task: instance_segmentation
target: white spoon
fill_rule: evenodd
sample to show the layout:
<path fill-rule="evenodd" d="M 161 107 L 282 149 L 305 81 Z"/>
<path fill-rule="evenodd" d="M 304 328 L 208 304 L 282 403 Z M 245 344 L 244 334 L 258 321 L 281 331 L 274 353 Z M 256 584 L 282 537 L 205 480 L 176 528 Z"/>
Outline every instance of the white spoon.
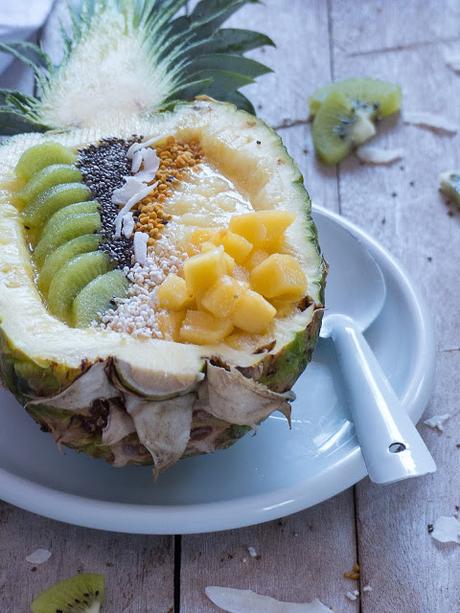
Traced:
<path fill-rule="evenodd" d="M 389 483 L 434 472 L 436 468 L 435 462 L 413 423 L 397 397 L 379 363 L 364 337 L 363 333 L 380 313 L 386 297 L 386 288 L 383 274 L 372 256 L 349 231 L 343 228 L 343 241 L 338 253 L 335 243 L 322 240 L 321 244 L 330 267 L 326 293 L 326 311 L 320 334 L 321 338 L 329 338 L 333 340 L 349 397 L 351 413 L 358 439 L 370 479 L 376 483 Z M 327 219 L 322 219 L 320 224 L 329 223 Z M 324 232 L 323 238 L 334 235 Z"/>

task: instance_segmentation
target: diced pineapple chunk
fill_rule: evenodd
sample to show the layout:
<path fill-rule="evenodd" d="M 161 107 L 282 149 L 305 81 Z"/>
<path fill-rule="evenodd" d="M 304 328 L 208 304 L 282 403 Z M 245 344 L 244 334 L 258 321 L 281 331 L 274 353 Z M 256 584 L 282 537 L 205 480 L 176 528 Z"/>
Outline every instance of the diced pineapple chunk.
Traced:
<path fill-rule="evenodd" d="M 231 333 L 233 326 L 229 319 L 217 319 L 210 314 L 203 311 L 189 310 L 186 314 L 185 318 L 180 329 L 180 341 L 203 345 L 212 345 L 220 343 L 225 337 Z"/>
<path fill-rule="evenodd" d="M 160 306 L 173 311 L 179 311 L 189 305 L 192 298 L 186 284 L 185 280 L 175 274 L 169 274 L 167 277 L 159 287 L 157 293 Z"/>
<path fill-rule="evenodd" d="M 234 270 L 236 265 L 235 261 L 229 254 L 224 252 L 224 260 L 226 268 L 227 274 L 232 274 Z"/>
<path fill-rule="evenodd" d="M 270 254 L 267 251 L 259 249 L 255 249 L 251 253 L 246 261 L 245 260 L 244 266 L 249 270 L 251 270 L 257 266 L 267 258 L 268 258 Z"/>
<path fill-rule="evenodd" d="M 217 318 L 224 318 L 230 316 L 236 301 L 241 294 L 243 290 L 240 284 L 236 280 L 229 276 L 225 275 L 212 287 L 204 293 L 200 301 L 200 306 L 202 306 Z"/>
<path fill-rule="evenodd" d="M 253 245 L 257 246 L 261 245 L 267 236 L 267 231 L 261 220 L 256 212 L 234 216 L 230 220 L 229 229 L 233 232 L 243 237 Z"/>
<path fill-rule="evenodd" d="M 176 342 L 180 340 L 180 329 L 186 314 L 184 310 L 179 311 L 160 311 L 158 314 L 158 325 L 164 339 L 167 340 Z"/>
<path fill-rule="evenodd" d="M 194 296 L 199 296 L 210 287 L 216 283 L 218 279 L 227 272 L 227 267 L 223 247 L 216 247 L 214 249 L 194 256 L 185 261 L 184 266 L 184 275 L 188 291 Z"/>
<path fill-rule="evenodd" d="M 252 245 L 247 239 L 240 235 L 230 231 L 224 233 L 219 242 L 223 245 L 225 252 L 231 256 L 238 264 L 242 264 L 254 247 Z"/>
<path fill-rule="evenodd" d="M 263 211 L 259 211 L 256 213 L 259 219 L 266 229 L 267 234 L 265 239 L 270 241 L 281 236 L 285 231 L 295 220 L 295 214 L 289 211 L 277 210 L 267 210 Z"/>
<path fill-rule="evenodd" d="M 232 321 L 235 326 L 251 334 L 262 334 L 267 331 L 269 326 L 276 314 L 276 309 L 258 293 L 251 290 L 247 290 L 236 301 L 232 315 Z"/>
<path fill-rule="evenodd" d="M 250 278 L 251 285 L 253 289 L 268 298 L 299 299 L 306 294 L 307 286 L 307 279 L 296 258 L 290 255 L 277 253 L 271 255 L 251 271 Z"/>
<path fill-rule="evenodd" d="M 206 241 L 210 241 L 213 234 L 213 232 L 209 230 L 203 229 L 197 229 L 189 235 L 189 240 L 193 245 L 199 246 Z"/>

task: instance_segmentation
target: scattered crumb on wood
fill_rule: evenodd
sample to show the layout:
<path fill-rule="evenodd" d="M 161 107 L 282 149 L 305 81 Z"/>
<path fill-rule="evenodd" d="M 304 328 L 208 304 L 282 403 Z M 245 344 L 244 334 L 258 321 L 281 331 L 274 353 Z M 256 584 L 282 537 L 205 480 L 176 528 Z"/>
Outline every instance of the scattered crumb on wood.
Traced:
<path fill-rule="evenodd" d="M 344 572 L 343 575 L 346 578 L 352 580 L 359 580 L 360 578 L 360 569 L 359 564 L 355 563 L 353 566 L 351 571 Z"/>

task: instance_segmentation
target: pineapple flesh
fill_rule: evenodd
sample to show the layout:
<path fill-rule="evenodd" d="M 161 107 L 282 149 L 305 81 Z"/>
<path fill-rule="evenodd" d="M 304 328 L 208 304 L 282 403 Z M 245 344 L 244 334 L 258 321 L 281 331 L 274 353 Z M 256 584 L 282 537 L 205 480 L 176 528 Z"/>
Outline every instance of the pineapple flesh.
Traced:
<path fill-rule="evenodd" d="M 134 3 L 127 0 L 84 0 L 81 12 L 74 15 L 73 35 L 64 34 L 66 55 L 61 65 L 53 65 L 42 49 L 30 45 L 27 58 L 21 45 L 0 43 L 0 50 L 13 54 L 34 67 L 38 97 L 0 91 L 4 103 L 0 111 L 0 134 L 16 134 L 0 150 L 0 237 L 0 370 L 3 381 L 33 418 L 63 444 L 119 466 L 153 463 L 155 475 L 187 456 L 226 447 L 277 410 L 290 418 L 291 387 L 310 359 L 320 328 L 326 272 L 301 175 L 277 134 L 252 115 L 252 105 L 238 89 L 269 69 L 243 55 L 246 51 L 271 42 L 267 36 L 245 30 L 218 28 L 243 2 L 200 2 L 188 17 L 175 16 L 186 0 Z M 110 191 L 100 179 L 104 150 L 116 152 L 111 164 Z M 122 68 L 113 93 L 112 66 Z M 93 174 L 84 169 L 89 159 L 99 161 Z M 232 66 L 232 84 L 225 66 Z"/>

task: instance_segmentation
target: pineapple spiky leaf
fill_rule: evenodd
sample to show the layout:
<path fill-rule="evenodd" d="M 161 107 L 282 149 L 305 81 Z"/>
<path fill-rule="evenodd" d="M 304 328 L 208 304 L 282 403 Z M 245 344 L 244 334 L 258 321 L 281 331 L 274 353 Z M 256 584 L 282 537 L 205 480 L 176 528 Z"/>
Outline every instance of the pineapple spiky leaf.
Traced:
<path fill-rule="evenodd" d="M 0 91 L 0 133 L 9 135 L 22 131 L 42 131 L 53 128 L 62 129 L 78 126 L 90 126 L 114 117 L 148 114 L 170 107 L 177 100 L 189 100 L 198 95 L 206 95 L 225 101 L 230 101 L 253 113 L 254 107 L 239 90 L 270 70 L 261 63 L 243 56 L 245 52 L 266 45 L 273 45 L 273 41 L 265 35 L 247 30 L 231 28 L 220 30 L 220 26 L 241 7 L 259 0 L 201 0 L 189 16 L 177 16 L 178 11 L 186 5 L 186 0 L 84 0 L 79 11 L 71 10 L 71 32 L 61 29 L 63 50 L 61 64 L 54 66 L 49 57 L 40 47 L 31 43 L 1 43 L 0 51 L 15 56 L 35 72 L 37 97 L 25 96 L 19 92 Z"/>

